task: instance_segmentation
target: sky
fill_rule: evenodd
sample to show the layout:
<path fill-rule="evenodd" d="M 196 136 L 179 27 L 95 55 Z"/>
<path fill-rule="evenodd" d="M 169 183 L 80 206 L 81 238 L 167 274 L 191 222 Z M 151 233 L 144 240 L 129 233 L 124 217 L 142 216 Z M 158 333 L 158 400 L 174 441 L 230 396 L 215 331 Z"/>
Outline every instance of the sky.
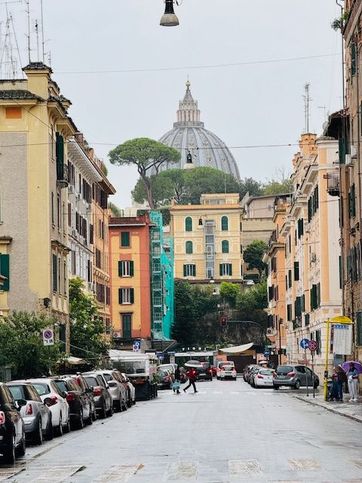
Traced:
<path fill-rule="evenodd" d="M 304 107 L 304 84 L 310 83 L 311 104 L 310 131 L 320 134 L 327 114 L 340 109 L 342 104 L 341 61 L 341 37 L 329 27 L 333 19 L 340 15 L 335 0 L 184 0 L 174 9 L 180 21 L 180 27 L 166 28 L 158 25 L 164 9 L 163 0 L 43 0 L 46 60 L 50 51 L 53 75 L 63 94 L 73 102 L 70 115 L 98 156 L 107 164 L 110 180 L 118 191 L 112 200 L 120 207 L 130 206 L 132 189 L 138 177 L 133 168 L 110 166 L 107 157 L 109 150 L 127 140 L 138 137 L 159 138 L 173 126 L 179 101 L 184 95 L 187 76 L 190 80 L 193 97 L 198 100 L 202 122 L 229 146 L 237 162 L 241 177 L 252 177 L 265 182 L 283 172 L 290 173 L 293 153 L 298 151 L 298 139 L 305 128 Z M 8 8 L 13 14 L 23 66 L 27 62 L 25 0 L 9 1 Z M 39 15 L 40 0 L 30 0 L 32 26 Z M 37 60 L 36 37 L 32 28 L 32 60 Z M 0 17 L 4 19 L 4 0 L 0 0 Z M 276 144 L 293 144 L 285 147 L 264 147 Z"/>

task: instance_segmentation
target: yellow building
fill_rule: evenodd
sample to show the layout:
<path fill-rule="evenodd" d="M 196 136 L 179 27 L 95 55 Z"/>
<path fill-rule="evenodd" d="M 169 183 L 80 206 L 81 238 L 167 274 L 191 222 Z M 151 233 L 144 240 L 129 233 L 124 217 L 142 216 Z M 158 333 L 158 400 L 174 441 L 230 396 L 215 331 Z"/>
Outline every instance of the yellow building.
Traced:
<path fill-rule="evenodd" d="M 188 279 L 192 283 L 208 283 L 212 281 L 219 283 L 223 281 L 242 283 L 241 271 L 242 267 L 240 223 L 242 210 L 240 206 L 239 194 L 205 194 L 201 196 L 200 205 L 173 205 L 170 210 L 171 219 L 170 224 L 171 234 L 174 239 L 175 255 L 175 279 Z"/>
<path fill-rule="evenodd" d="M 291 195 L 282 195 L 275 200 L 273 223 L 275 227 L 269 241 L 269 247 L 264 260 L 268 265 L 268 276 L 267 280 L 268 286 L 268 322 L 267 335 L 272 345 L 271 350 L 278 355 L 278 361 L 280 364 L 286 362 L 286 337 L 287 331 L 286 308 L 285 263 L 285 238 L 281 233 L 281 229 L 286 220 L 286 215 L 289 210 L 291 199 Z"/>
<path fill-rule="evenodd" d="M 70 103 L 60 92 L 58 86 L 51 78 L 51 69 L 43 64 L 38 62 L 29 64 L 24 70 L 27 79 L 0 82 L 0 92 L 0 239 L 1 275 L 7 277 L 0 293 L 0 312 L 5 315 L 12 310 L 43 311 L 56 317 L 59 325 L 59 337 L 65 342 L 67 338 L 68 308 L 68 277 L 67 264 L 68 244 L 67 221 L 67 139 L 76 133 L 76 128 L 67 113 Z"/>

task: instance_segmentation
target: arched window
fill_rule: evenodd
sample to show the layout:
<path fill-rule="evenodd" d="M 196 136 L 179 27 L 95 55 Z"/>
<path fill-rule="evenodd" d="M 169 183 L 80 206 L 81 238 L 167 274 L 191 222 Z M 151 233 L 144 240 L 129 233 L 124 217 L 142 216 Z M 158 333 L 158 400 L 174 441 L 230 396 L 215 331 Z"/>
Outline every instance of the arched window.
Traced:
<path fill-rule="evenodd" d="M 192 218 L 190 217 L 186 217 L 185 220 L 185 231 L 192 231 Z"/>
<path fill-rule="evenodd" d="M 193 242 L 191 241 L 186 241 L 185 248 L 186 254 L 192 254 L 193 252 Z"/>
<path fill-rule="evenodd" d="M 222 243 L 222 253 L 229 253 L 229 241 L 227 240 L 223 240 Z"/>
<path fill-rule="evenodd" d="M 228 217 L 226 216 L 222 216 L 221 221 L 221 230 L 224 231 L 228 231 Z"/>

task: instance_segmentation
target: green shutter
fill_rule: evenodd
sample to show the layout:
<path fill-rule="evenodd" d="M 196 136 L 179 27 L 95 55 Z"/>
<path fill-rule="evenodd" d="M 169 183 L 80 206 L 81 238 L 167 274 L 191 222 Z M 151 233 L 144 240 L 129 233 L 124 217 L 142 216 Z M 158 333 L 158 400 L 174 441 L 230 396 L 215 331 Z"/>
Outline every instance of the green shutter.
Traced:
<path fill-rule="evenodd" d="M 122 261 L 118 261 L 118 276 L 121 277 L 123 276 L 122 265 Z"/>
<path fill-rule="evenodd" d="M 222 270 L 222 266 L 224 265 L 220 264 L 219 267 L 219 275 L 222 276 L 223 275 Z"/>
<path fill-rule="evenodd" d="M 229 275 L 232 276 L 232 264 L 229 264 Z"/>
<path fill-rule="evenodd" d="M 134 275 L 134 261 L 130 261 L 129 264 L 130 262 L 130 276 L 133 277 Z"/>
<path fill-rule="evenodd" d="M 222 243 L 222 253 L 229 253 L 229 241 L 227 240 L 223 240 Z"/>
<path fill-rule="evenodd" d="M 123 303 L 122 293 L 122 289 L 120 287 L 118 290 L 118 303 L 121 304 Z"/>
<path fill-rule="evenodd" d="M 347 152 L 346 147 L 346 141 L 345 137 L 340 137 L 338 141 L 339 141 L 339 163 L 341 164 L 345 164 L 345 157 Z"/>
<path fill-rule="evenodd" d="M 0 275 L 1 275 L 6 278 L 3 282 L 1 289 L 1 290 L 5 291 L 9 291 L 10 287 L 10 256 L 7 254 L 0 254 Z"/>
<path fill-rule="evenodd" d="M 129 247 L 130 245 L 130 233 L 128 232 L 121 232 L 121 247 Z"/>
<path fill-rule="evenodd" d="M 191 232 L 192 230 L 192 218 L 190 217 L 186 217 L 185 222 L 185 231 L 187 231 Z"/>
<path fill-rule="evenodd" d="M 130 290 L 130 303 L 133 304 L 134 302 L 134 290 L 132 287 Z"/>
<path fill-rule="evenodd" d="M 56 157 L 57 179 L 59 180 L 63 180 L 64 178 L 64 140 L 63 136 L 59 133 L 56 133 Z"/>
<path fill-rule="evenodd" d="M 294 281 L 298 281 L 299 279 L 299 262 L 294 262 Z"/>
<path fill-rule="evenodd" d="M 186 246 L 185 248 L 186 254 L 192 254 L 193 252 L 193 245 L 192 241 L 186 241 Z"/>
<path fill-rule="evenodd" d="M 356 75 L 357 69 L 357 46 L 355 42 L 352 42 L 350 48 L 351 67 L 351 74 L 352 76 Z"/>
<path fill-rule="evenodd" d="M 221 227 L 222 231 L 228 231 L 228 217 L 226 216 L 222 216 L 221 221 Z"/>
<path fill-rule="evenodd" d="M 361 346 L 362 346 L 362 312 L 357 312 L 356 315 L 356 345 Z"/>

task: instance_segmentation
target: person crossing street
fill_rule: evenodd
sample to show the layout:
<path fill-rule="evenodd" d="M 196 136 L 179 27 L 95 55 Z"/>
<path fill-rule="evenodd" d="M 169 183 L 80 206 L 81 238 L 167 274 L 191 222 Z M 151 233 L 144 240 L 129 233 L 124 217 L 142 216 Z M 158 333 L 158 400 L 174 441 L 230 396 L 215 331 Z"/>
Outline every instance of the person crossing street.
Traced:
<path fill-rule="evenodd" d="M 186 374 L 189 380 L 189 384 L 182 390 L 186 393 L 187 391 L 191 386 L 192 384 L 194 391 L 194 393 L 197 393 L 196 384 L 195 384 L 197 377 L 197 373 L 196 369 L 191 367 L 186 372 Z"/>

